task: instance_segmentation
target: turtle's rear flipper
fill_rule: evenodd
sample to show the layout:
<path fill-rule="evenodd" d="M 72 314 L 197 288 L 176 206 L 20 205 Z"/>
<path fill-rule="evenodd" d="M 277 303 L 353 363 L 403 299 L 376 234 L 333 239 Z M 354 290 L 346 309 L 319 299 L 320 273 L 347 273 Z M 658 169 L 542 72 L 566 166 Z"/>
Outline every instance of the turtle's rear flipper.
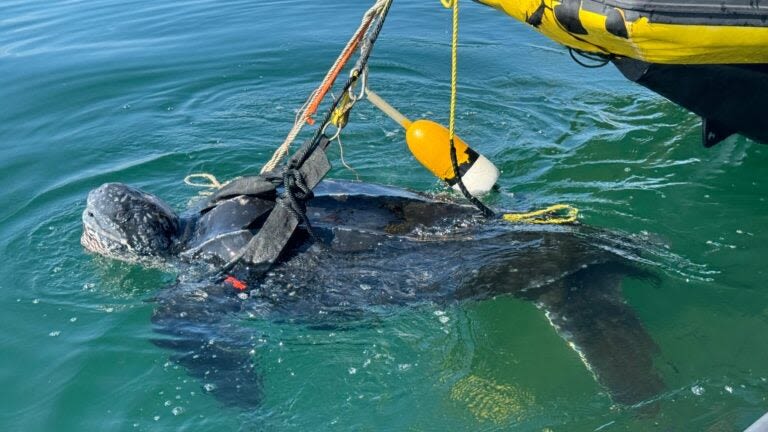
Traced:
<path fill-rule="evenodd" d="M 650 401 L 664 390 L 664 384 L 654 365 L 654 358 L 659 351 L 657 346 L 645 329 L 635 313 L 625 302 L 621 294 L 620 284 L 624 276 L 650 276 L 638 269 L 624 264 L 614 263 L 606 263 L 588 266 L 535 293 L 529 293 L 534 301 L 546 312 L 549 319 L 562 337 L 572 343 L 589 369 L 609 392 L 614 401 L 626 405 L 633 405 Z"/>
<path fill-rule="evenodd" d="M 209 285 L 192 288 L 178 286 L 167 289 L 157 300 L 158 305 L 152 316 L 153 329 L 162 336 L 151 340 L 155 345 L 175 351 L 171 358 L 186 369 L 189 374 L 199 380 L 205 390 L 227 405 L 252 408 L 258 405 L 262 399 L 262 385 L 253 365 L 253 350 L 250 336 L 244 333 L 242 323 L 239 323 L 235 313 L 240 311 L 240 301 L 230 293 L 222 292 L 227 289 L 219 285 Z"/>

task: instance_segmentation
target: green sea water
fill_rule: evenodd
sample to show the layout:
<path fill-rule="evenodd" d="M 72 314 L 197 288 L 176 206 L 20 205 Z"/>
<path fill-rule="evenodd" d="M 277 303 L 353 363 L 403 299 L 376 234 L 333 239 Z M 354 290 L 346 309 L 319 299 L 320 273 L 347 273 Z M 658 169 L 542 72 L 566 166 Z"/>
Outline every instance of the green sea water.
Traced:
<path fill-rule="evenodd" d="M 466 1 L 462 3 L 458 133 L 503 170 L 498 192 L 486 199 L 493 206 L 522 209 L 566 201 L 580 207 L 582 223 L 640 236 L 664 245 L 650 257 L 662 280 L 657 284 L 626 280 L 624 294 L 659 347 L 658 368 L 667 386 L 652 414 L 614 404 L 583 363 L 532 304 L 510 298 L 456 305 L 444 310 L 426 306 L 390 314 L 373 326 L 336 332 L 264 322 L 259 367 L 264 377 L 264 404 L 248 412 L 221 405 L 151 342 L 151 296 L 174 279 L 173 275 L 91 257 L 79 246 L 80 217 L 88 190 L 108 181 L 126 182 L 157 194 L 182 210 L 198 191 L 181 183 L 187 173 L 210 172 L 223 179 L 257 171 L 290 129 L 296 110 L 324 74 L 370 4 L 362 1 L 312 2 L 301 0 L 247 1 L 70 1 L 6 0 L 0 6 L 0 388 L 0 431 L 230 431 L 290 430 L 485 431 L 740 431 L 768 410 L 768 216 L 767 147 L 736 136 L 709 150 L 701 148 L 698 118 L 624 79 L 610 66 L 596 70 L 579 68 L 563 49 L 497 11 Z M 435 1 L 396 1 L 371 60 L 370 86 L 410 117 L 448 122 L 450 14 Z M 401 129 L 368 104 L 359 103 L 343 136 L 345 159 L 357 172 L 344 169 L 334 146 L 332 177 L 385 183 L 434 193 L 445 189 L 409 156 Z"/>

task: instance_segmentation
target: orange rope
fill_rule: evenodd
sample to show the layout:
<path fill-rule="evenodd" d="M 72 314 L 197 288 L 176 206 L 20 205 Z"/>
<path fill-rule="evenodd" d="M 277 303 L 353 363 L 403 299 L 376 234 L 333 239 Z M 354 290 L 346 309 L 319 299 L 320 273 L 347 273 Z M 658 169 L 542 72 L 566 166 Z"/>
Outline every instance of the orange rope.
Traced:
<path fill-rule="evenodd" d="M 310 117 L 316 113 L 321 101 L 331 89 L 336 79 L 359 45 L 361 41 L 365 38 L 369 28 L 384 6 L 390 4 L 392 0 L 376 0 L 375 4 L 368 10 L 361 21 L 360 25 L 327 73 L 321 83 L 308 97 L 297 113 L 292 128 L 281 145 L 275 151 L 272 157 L 261 169 L 261 174 L 274 170 L 287 153 L 291 145 L 301 131 L 305 123 L 314 124 L 314 120 Z"/>
<path fill-rule="evenodd" d="M 372 14 L 358 30 L 353 36 L 352 41 L 339 56 L 339 58 L 332 69 L 329 71 L 321 84 L 313 94 L 312 98 L 308 104 L 304 120 L 310 125 L 314 125 L 314 120 L 310 117 L 315 114 L 322 100 L 333 85 L 336 79 L 341 71 L 355 51 L 366 32 L 374 17 Z"/>

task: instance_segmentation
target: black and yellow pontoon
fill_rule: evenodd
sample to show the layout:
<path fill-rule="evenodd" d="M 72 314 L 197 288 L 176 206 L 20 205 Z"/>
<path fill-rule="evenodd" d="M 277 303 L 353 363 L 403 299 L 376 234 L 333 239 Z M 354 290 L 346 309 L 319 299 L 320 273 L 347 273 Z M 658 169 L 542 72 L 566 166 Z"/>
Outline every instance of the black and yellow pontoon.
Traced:
<path fill-rule="evenodd" d="M 704 145 L 709 147 L 734 133 L 739 133 L 759 142 L 768 143 L 768 0 L 475 0 L 500 10 L 534 27 L 548 37 L 578 52 L 599 55 L 613 62 L 626 77 L 656 92 L 702 117 Z"/>

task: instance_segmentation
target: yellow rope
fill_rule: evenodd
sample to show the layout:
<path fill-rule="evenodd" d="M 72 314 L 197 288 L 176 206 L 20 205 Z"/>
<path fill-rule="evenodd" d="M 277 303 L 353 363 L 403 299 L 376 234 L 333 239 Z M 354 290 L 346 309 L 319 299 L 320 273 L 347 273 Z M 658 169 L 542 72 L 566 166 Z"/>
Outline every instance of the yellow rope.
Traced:
<path fill-rule="evenodd" d="M 455 117 L 457 93 L 457 61 L 458 41 L 459 13 L 459 0 L 440 0 L 444 7 L 452 9 L 452 27 L 451 50 L 451 92 L 450 99 L 449 122 L 449 142 L 454 139 L 455 131 Z"/>
<path fill-rule="evenodd" d="M 578 209 L 568 204 L 557 204 L 543 209 L 529 212 L 517 213 L 507 213 L 501 217 L 506 221 L 516 223 L 547 224 L 565 224 L 577 222 L 578 213 Z"/>
<path fill-rule="evenodd" d="M 578 209 L 570 205 L 564 204 L 557 204 L 543 209 L 530 212 L 518 213 L 508 213 L 501 216 L 506 221 L 514 223 L 551 224 L 562 224 L 573 223 L 577 221 L 578 213 Z M 444 7 L 452 9 L 452 28 L 451 51 L 451 90 L 449 120 L 449 140 L 454 138 L 455 130 L 455 117 L 457 93 L 457 62 L 459 15 L 458 14 L 459 0 L 440 0 Z"/>
<path fill-rule="evenodd" d="M 345 127 L 348 121 L 350 110 L 354 104 L 348 92 L 345 92 L 342 98 L 337 107 L 332 114 L 330 119 L 330 123 L 334 125 L 339 130 Z"/>

